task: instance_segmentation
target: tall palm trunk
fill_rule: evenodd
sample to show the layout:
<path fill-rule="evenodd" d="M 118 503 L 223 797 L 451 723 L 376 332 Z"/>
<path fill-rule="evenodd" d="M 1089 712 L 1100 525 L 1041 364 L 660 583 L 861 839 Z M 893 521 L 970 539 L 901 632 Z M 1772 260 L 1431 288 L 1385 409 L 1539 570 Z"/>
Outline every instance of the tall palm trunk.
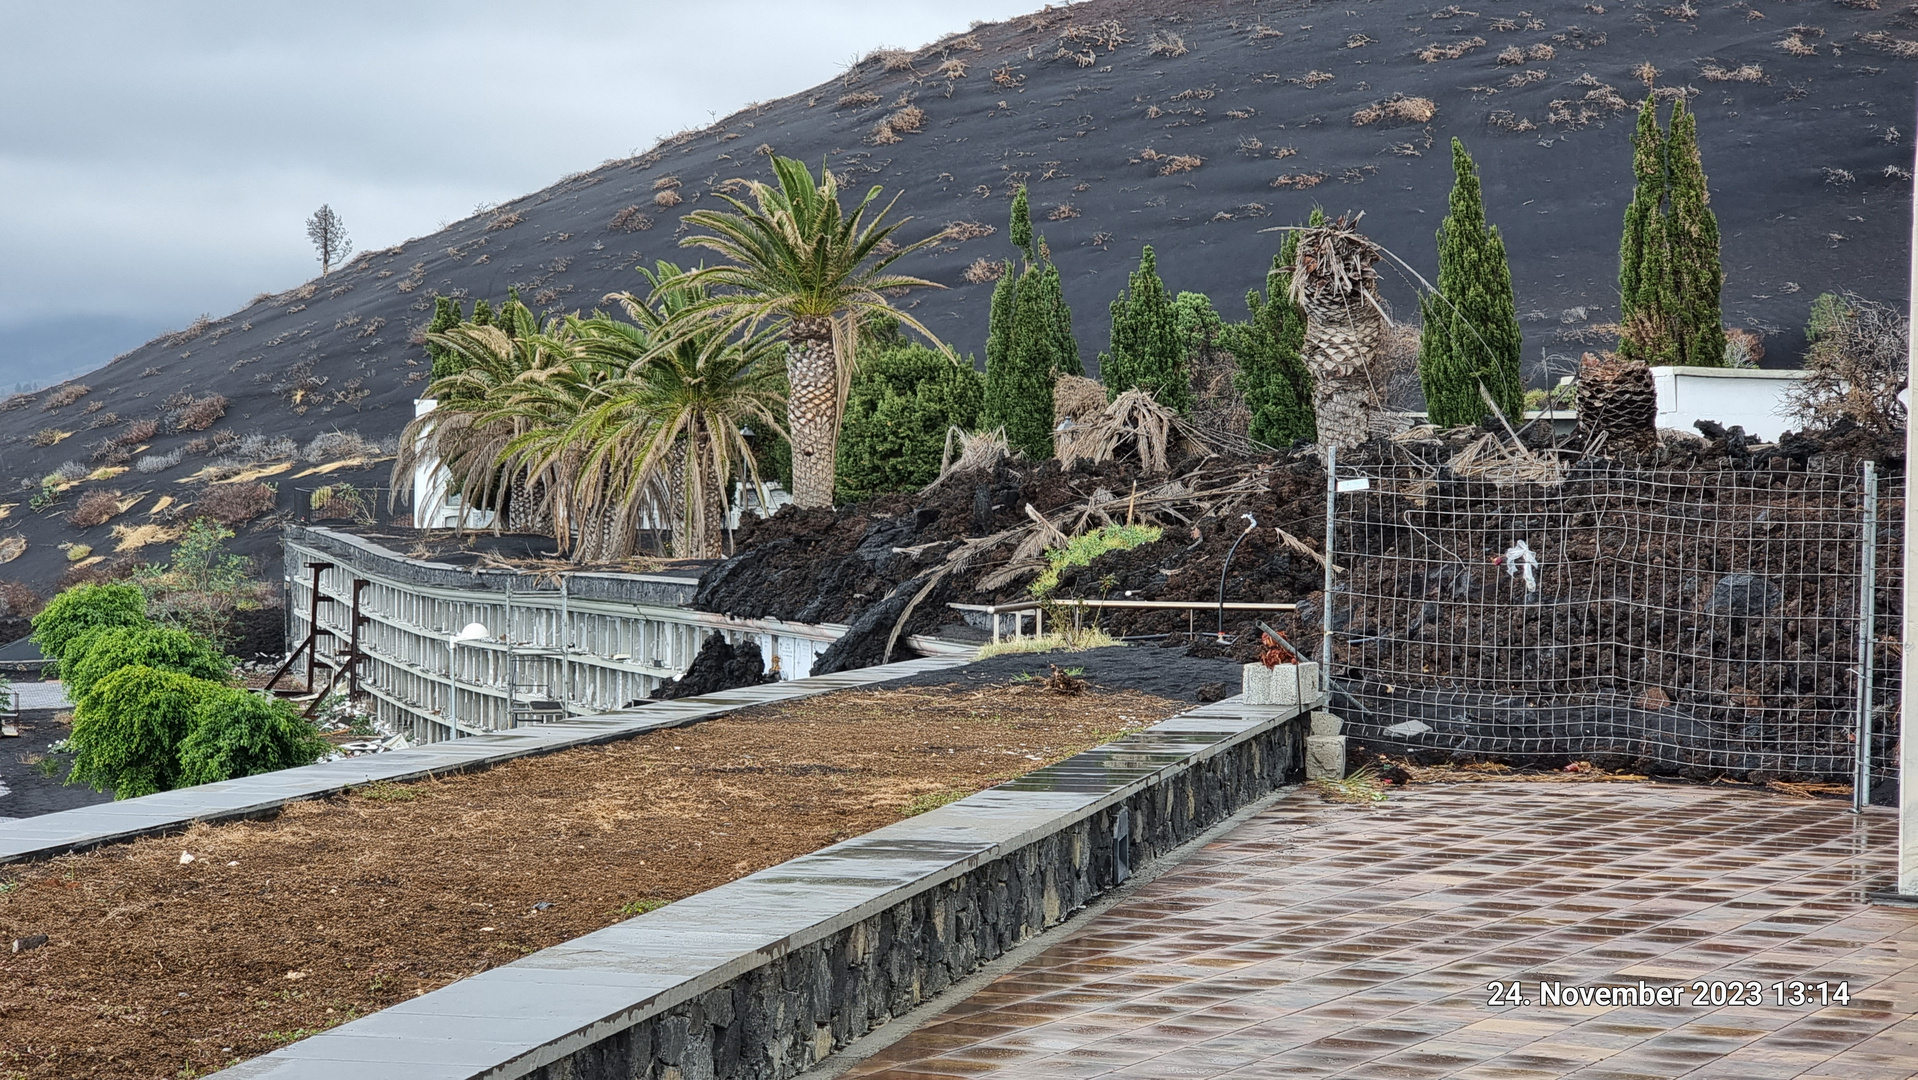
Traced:
<path fill-rule="evenodd" d="M 679 486 L 681 505 L 680 523 L 685 533 L 683 542 L 676 545 L 683 557 L 707 558 L 724 556 L 723 543 L 726 514 L 726 503 L 712 433 L 695 419 L 679 452 L 679 463 L 684 477 Z M 696 474 L 700 489 L 695 493 L 689 480 Z"/>
<path fill-rule="evenodd" d="M 788 403 L 788 425 L 791 438 L 794 485 L 793 503 L 802 508 L 831 507 L 833 497 L 838 420 L 838 361 L 829 318 L 794 319 L 787 354 L 787 372 L 790 388 Z"/>
<path fill-rule="evenodd" d="M 1372 265 L 1381 256 L 1377 248 L 1342 218 L 1335 222 L 1301 231 L 1291 279 L 1292 298 L 1306 314 L 1306 331 L 1300 357 L 1315 379 L 1315 403 L 1319 443 L 1345 449 L 1359 445 L 1370 436 L 1373 417 L 1383 408 L 1388 379 L 1381 350 L 1385 321 L 1377 296 L 1377 275 Z"/>

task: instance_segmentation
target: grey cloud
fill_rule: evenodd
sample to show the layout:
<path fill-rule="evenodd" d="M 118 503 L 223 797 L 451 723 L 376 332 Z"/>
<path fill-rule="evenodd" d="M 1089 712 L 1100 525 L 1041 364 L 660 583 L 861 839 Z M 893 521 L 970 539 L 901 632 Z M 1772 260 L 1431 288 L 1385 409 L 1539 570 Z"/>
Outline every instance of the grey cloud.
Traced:
<path fill-rule="evenodd" d="M 1030 0 L 815 0 L 803 3 L 739 0 L 723 4 L 578 2 L 549 4 L 352 2 L 311 5 L 199 2 L 0 3 L 8 30 L 0 49 L 0 177 L 0 380 L 64 374 L 42 346 L 53 323 L 99 318 L 138 335 L 238 306 L 255 292 L 286 287 L 314 273 L 301 222 L 321 201 L 333 205 L 362 249 L 423 235 L 487 202 L 503 201 L 757 101 L 787 95 L 828 79 L 855 57 L 879 46 L 917 46 L 980 20 L 1004 19 L 1035 6 Z"/>

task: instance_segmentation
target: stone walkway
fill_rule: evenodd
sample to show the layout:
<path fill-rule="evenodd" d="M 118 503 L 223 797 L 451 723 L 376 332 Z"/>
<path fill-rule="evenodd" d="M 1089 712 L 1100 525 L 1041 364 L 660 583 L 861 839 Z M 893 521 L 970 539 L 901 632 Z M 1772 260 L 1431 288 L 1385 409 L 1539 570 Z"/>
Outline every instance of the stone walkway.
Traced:
<path fill-rule="evenodd" d="M 845 1075 L 890 1080 L 1125 1078 L 1131 1080 L 1306 1077 L 1663 1080 L 1670 1078 L 1908 1080 L 1918 1074 L 1918 911 L 1867 906 L 1866 893 L 1889 886 L 1897 822 L 1883 810 L 1856 819 L 1843 805 L 1708 788 L 1537 783 L 1419 788 L 1372 809 L 1326 803 L 1308 790 L 1292 794 L 1060 943 Z M 1574 986 L 1647 984 L 1684 987 L 1686 1007 L 1540 1004 L 1540 980 Z M 1763 1005 L 1691 1007 L 1693 980 L 1758 981 Z M 1776 1004 L 1774 982 L 1849 983 L 1850 1005 Z M 1521 981 L 1524 1005 L 1490 1006 L 1487 983 Z"/>

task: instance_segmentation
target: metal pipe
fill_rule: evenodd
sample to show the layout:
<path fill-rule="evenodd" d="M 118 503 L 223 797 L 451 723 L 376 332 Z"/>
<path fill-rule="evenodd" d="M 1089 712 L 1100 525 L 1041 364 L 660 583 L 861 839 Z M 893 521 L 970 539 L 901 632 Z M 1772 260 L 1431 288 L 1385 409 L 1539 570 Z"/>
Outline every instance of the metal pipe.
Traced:
<path fill-rule="evenodd" d="M 1329 444 L 1326 448 L 1326 472 L 1327 476 L 1325 521 L 1324 568 L 1321 610 L 1322 631 L 1321 638 L 1321 673 L 1325 694 L 1329 698 L 1332 678 L 1333 592 L 1335 581 L 1335 514 L 1337 487 L 1337 447 Z"/>
<path fill-rule="evenodd" d="M 570 628 L 568 576 L 562 573 L 559 577 L 559 639 L 561 684 L 559 693 L 553 696 L 570 714 L 569 700 L 572 688 L 570 673 Z"/>
<path fill-rule="evenodd" d="M 1853 786 L 1853 811 L 1858 814 L 1869 804 L 1875 646 L 1875 621 L 1878 491 L 1875 462 L 1863 462 L 1864 497 L 1863 540 L 1861 554 L 1860 611 L 1858 641 L 1859 678 L 1857 695 L 1856 762 Z"/>
<path fill-rule="evenodd" d="M 1906 483 L 1903 529 L 1904 543 L 1902 584 L 1905 591 L 1901 639 L 1907 646 L 1902 650 L 1900 719 L 1899 844 L 1897 891 L 1901 896 L 1918 900 L 1918 721 L 1914 721 L 1914 690 L 1918 688 L 1918 648 L 1910 647 L 1918 641 L 1918 603 L 1913 602 L 1918 576 L 1918 524 L 1918 500 L 1914 500 L 1909 474 Z M 1907 317 L 1918 313 L 1918 190 L 1913 191 L 1910 248 L 1910 277 L 1911 303 Z M 1918 335 L 1908 335 L 1907 375 L 1908 385 L 1918 386 L 1912 377 L 1918 374 Z M 1918 425 L 1906 423 L 1906 462 L 1918 459 Z M 1914 150 L 1914 162 L 1918 165 L 1918 149 Z"/>
<path fill-rule="evenodd" d="M 448 725 L 450 730 L 449 739 L 456 739 L 460 737 L 457 715 L 457 698 L 458 686 L 456 670 L 458 637 L 449 635 L 448 641 L 449 653 L 448 681 L 449 691 L 447 710 Z"/>
<path fill-rule="evenodd" d="M 1224 593 L 1230 565 L 1238 548 L 1249 535 L 1258 527 L 1256 520 L 1252 514 L 1248 512 L 1240 515 L 1249 524 L 1230 548 L 1222 566 L 1218 590 L 1218 618 L 1216 635 L 1219 640 L 1224 640 L 1225 610 Z"/>

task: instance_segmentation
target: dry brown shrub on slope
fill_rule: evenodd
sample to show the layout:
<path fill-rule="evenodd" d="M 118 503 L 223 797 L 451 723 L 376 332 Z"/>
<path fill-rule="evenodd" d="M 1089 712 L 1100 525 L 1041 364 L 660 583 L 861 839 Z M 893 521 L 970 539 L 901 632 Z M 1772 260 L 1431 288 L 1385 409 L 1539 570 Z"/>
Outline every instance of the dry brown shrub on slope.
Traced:
<path fill-rule="evenodd" d="M 1001 264 L 983 258 L 979 258 L 967 267 L 962 276 L 966 282 L 973 284 L 982 284 L 996 280 L 1003 274 L 1003 268 Z"/>
<path fill-rule="evenodd" d="M 653 224 L 650 217 L 637 205 L 630 205 L 618 211 L 611 220 L 610 228 L 629 232 L 649 230 Z"/>
<path fill-rule="evenodd" d="M 1356 126 L 1365 126 L 1377 123 L 1426 123 L 1435 117 L 1439 107 L 1434 102 L 1426 98 L 1396 94 L 1386 99 L 1366 106 L 1354 112 L 1351 122 Z"/>
<path fill-rule="evenodd" d="M 119 513 L 123 496 L 119 490 L 94 490 L 82 495 L 69 515 L 69 520 L 74 526 L 84 529 L 103 524 Z"/>
<path fill-rule="evenodd" d="M 208 394 L 190 400 L 169 415 L 169 421 L 175 431 L 204 431 L 225 416 L 229 401 L 221 394 Z"/>
<path fill-rule="evenodd" d="M 150 419 L 145 419 L 132 422 L 111 440 L 118 446 L 131 446 L 148 441 L 160 434 L 161 426 L 158 422 Z"/>
<path fill-rule="evenodd" d="M 90 392 L 90 387 L 83 384 L 67 383 L 51 391 L 42 406 L 43 411 L 49 411 L 67 406 L 78 400 Z"/>
<path fill-rule="evenodd" d="M 1425 63 L 1432 63 L 1444 60 L 1458 59 L 1477 48 L 1484 47 L 1487 43 L 1485 39 L 1476 36 L 1444 44 L 1433 44 L 1417 51 L 1416 56 Z"/>
<path fill-rule="evenodd" d="M 275 504 L 275 493 L 267 484 L 260 482 L 211 485 L 202 492 L 196 503 L 196 510 L 224 526 L 236 527 L 252 520 L 271 510 Z"/>

